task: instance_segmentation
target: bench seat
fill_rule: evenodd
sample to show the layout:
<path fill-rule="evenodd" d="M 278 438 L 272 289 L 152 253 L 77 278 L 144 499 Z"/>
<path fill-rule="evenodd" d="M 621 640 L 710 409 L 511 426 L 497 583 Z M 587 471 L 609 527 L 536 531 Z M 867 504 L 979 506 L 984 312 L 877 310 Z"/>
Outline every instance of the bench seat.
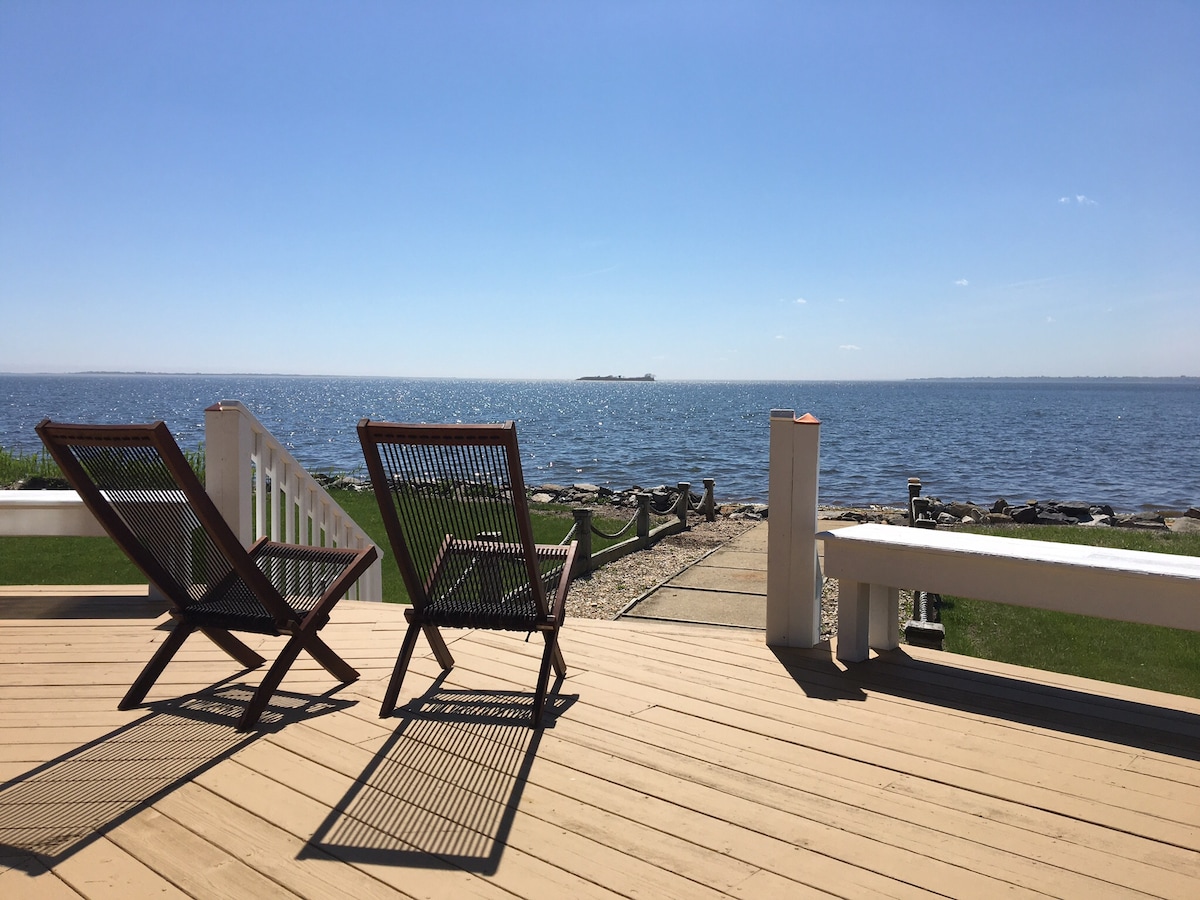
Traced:
<path fill-rule="evenodd" d="M 74 490 L 0 490 L 0 536 L 107 536 L 104 529 Z"/>
<path fill-rule="evenodd" d="M 898 589 L 906 588 L 1099 617 L 1200 631 L 1200 558 L 1168 554 L 1058 543 L 987 535 L 870 524 L 863 524 L 818 534 L 824 545 L 824 574 L 839 579 L 838 658 L 845 661 L 867 660 L 870 649 L 893 649 L 899 645 Z"/>

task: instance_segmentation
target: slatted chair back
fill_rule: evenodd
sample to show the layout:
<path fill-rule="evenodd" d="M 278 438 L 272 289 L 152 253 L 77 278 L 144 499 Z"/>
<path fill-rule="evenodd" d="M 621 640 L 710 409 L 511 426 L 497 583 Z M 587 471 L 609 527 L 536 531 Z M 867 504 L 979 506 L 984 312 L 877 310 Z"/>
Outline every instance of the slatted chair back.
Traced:
<path fill-rule="evenodd" d="M 265 660 L 228 632 L 292 635 L 292 641 L 266 676 L 238 727 L 251 728 L 299 649 L 306 649 L 330 672 L 345 682 L 358 675 L 315 635 L 327 623 L 330 609 L 377 557 L 374 547 L 358 550 L 278 544 L 264 539 L 245 549 L 217 509 L 163 421 L 147 425 L 77 425 L 44 421 L 36 429 L 61 471 L 116 543 L 173 605 L 176 628 L 120 704 L 122 709 L 138 704 L 191 630 L 201 629 L 225 651 L 248 667 L 260 666 Z"/>
<path fill-rule="evenodd" d="M 444 668 L 453 663 L 436 631 L 437 626 L 540 632 L 547 636 L 547 659 L 562 669 L 556 634 L 561 624 L 576 546 L 536 545 L 532 527 L 514 423 L 427 425 L 373 422 L 363 419 L 358 428 L 365 459 L 391 545 L 412 604 L 410 632 L 389 694 L 394 702 L 417 628 L 424 628 Z M 540 715 L 540 695 L 534 717 Z"/>
<path fill-rule="evenodd" d="M 39 434 L 66 477 L 126 553 L 173 603 L 184 608 L 202 600 L 221 584 L 233 589 L 225 599 L 226 615 L 246 623 L 243 629 L 277 634 L 279 628 L 288 626 L 289 609 L 275 598 L 264 574 L 250 562 L 245 550 L 217 510 L 164 423 L 124 426 L 71 425 L 47 422 L 39 426 Z M 259 581 L 257 592 L 250 586 Z"/>
<path fill-rule="evenodd" d="M 435 426 L 370 424 L 368 433 L 378 458 L 367 460 L 373 483 L 386 489 L 385 521 L 413 605 L 433 610 L 441 624 L 454 627 L 482 627 L 530 630 L 549 615 L 544 584 L 556 579 L 563 560 L 550 557 L 539 558 L 534 541 L 513 424 Z"/>

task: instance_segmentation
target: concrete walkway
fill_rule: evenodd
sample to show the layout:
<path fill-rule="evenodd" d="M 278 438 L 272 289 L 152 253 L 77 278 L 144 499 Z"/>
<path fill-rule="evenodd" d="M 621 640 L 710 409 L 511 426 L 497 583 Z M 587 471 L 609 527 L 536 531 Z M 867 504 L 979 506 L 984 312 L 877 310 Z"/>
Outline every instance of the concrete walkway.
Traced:
<path fill-rule="evenodd" d="M 768 523 L 764 521 L 710 553 L 632 604 L 619 618 L 666 620 L 765 629 L 767 581 L 767 545 Z M 855 523 L 844 521 L 820 521 L 817 530 L 843 527 Z M 818 541 L 818 556 L 823 558 L 823 545 Z"/>

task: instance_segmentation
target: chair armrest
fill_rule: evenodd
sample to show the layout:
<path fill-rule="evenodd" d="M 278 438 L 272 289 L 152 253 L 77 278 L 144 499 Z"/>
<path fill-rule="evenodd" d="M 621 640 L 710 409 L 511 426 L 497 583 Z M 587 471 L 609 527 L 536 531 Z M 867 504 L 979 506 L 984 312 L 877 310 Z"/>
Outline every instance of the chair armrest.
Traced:
<path fill-rule="evenodd" d="M 260 541 L 249 550 L 251 558 L 292 613 L 303 618 L 319 611 L 327 611 L 376 560 L 377 552 L 374 546 L 360 549 L 317 547 Z"/>
<path fill-rule="evenodd" d="M 556 591 L 550 605 L 549 614 L 550 619 L 560 627 L 565 617 L 565 607 L 567 594 L 572 581 L 578 543 L 573 541 L 565 548 L 566 552 L 562 568 L 559 574 Z M 556 547 L 561 553 L 562 547 Z"/>

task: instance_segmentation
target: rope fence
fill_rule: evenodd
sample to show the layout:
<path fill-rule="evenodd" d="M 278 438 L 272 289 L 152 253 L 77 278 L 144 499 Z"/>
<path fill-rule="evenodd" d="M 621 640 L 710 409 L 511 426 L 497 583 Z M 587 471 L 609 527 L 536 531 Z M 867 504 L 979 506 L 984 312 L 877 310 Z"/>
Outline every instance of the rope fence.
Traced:
<path fill-rule="evenodd" d="M 705 490 L 702 496 L 693 496 L 689 482 L 678 483 L 675 498 L 661 509 L 655 503 L 655 495 L 648 493 L 636 494 L 637 509 L 634 515 L 619 531 L 609 533 L 599 529 L 594 523 L 594 511 L 591 507 L 573 508 L 574 524 L 560 543 L 565 544 L 573 540 L 578 541 L 575 577 L 589 573 L 630 553 L 648 548 L 664 537 L 684 531 L 688 528 L 688 513 L 702 514 L 708 523 L 716 520 L 716 507 L 714 495 L 715 480 L 707 477 L 703 482 Z M 592 547 L 592 536 L 608 540 L 618 540 L 632 529 L 636 530 L 633 536 L 595 552 Z M 652 515 L 673 517 L 672 521 L 651 528 Z"/>

